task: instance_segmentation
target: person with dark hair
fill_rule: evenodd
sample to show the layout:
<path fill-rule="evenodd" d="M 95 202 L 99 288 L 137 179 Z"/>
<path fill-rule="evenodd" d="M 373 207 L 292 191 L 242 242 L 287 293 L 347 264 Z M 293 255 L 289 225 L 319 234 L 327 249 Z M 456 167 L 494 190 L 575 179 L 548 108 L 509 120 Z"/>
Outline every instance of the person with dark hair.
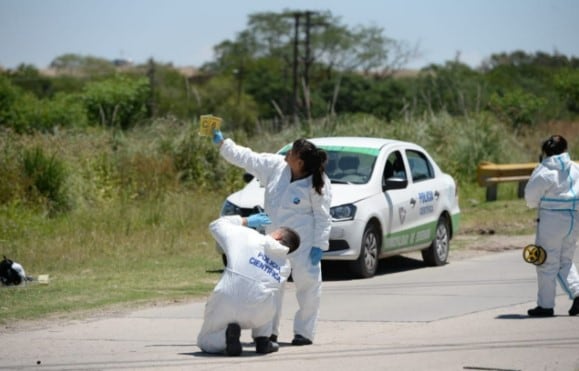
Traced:
<path fill-rule="evenodd" d="M 546 259 L 544 263 L 537 266 L 538 288 L 537 307 L 528 310 L 528 315 L 534 317 L 550 317 L 554 315 L 554 311 L 557 279 L 562 287 L 573 301 L 572 306 L 569 310 L 569 315 L 574 316 L 579 314 L 579 275 L 573 261 L 577 241 L 579 237 L 579 165 L 572 161 L 567 151 L 567 141 L 561 135 L 553 135 L 542 144 L 541 162 L 534 170 L 525 188 L 525 199 L 529 207 L 539 209 L 539 216 L 535 240 L 535 244 L 542 247 L 546 252 Z"/>
<path fill-rule="evenodd" d="M 289 227 L 278 227 L 265 236 L 254 229 L 270 222 L 267 216 L 261 213 L 244 218 L 238 215 L 224 216 L 210 223 L 210 231 L 223 250 L 227 257 L 228 264 L 215 288 L 206 303 L 203 324 L 197 339 L 197 345 L 204 351 L 210 353 L 224 353 L 229 356 L 239 356 L 243 352 L 240 338 L 242 329 L 251 329 L 257 353 L 264 354 L 278 351 L 279 345 L 270 340 L 274 315 L 277 309 L 276 293 L 280 290 L 290 274 L 291 269 L 287 257 L 299 247 L 301 237 Z"/>
<path fill-rule="evenodd" d="M 297 231 L 301 238 L 301 244 L 297 251 L 289 256 L 299 309 L 295 315 L 293 328 L 294 334 L 292 345 L 309 345 L 313 343 L 319 311 L 322 281 L 320 262 L 324 251 L 328 250 L 331 225 L 330 207 L 331 201 L 331 188 L 330 181 L 324 171 L 327 160 L 327 153 L 306 139 L 296 139 L 285 156 L 268 153 L 257 153 L 248 148 L 236 144 L 230 139 L 224 139 L 220 130 L 214 130 L 213 142 L 220 146 L 220 154 L 230 163 L 243 168 L 257 177 L 265 188 L 264 209 L 272 223 L 266 227 L 266 231 L 285 225 Z M 271 336 L 272 341 L 277 342 L 283 295 L 283 289 L 278 298 L 278 307 Z"/>
<path fill-rule="evenodd" d="M 559 135 L 554 135 L 549 138 L 543 142 L 542 147 L 542 156 L 549 157 L 557 155 L 562 154 L 567 151 L 567 142 L 565 138 Z"/>

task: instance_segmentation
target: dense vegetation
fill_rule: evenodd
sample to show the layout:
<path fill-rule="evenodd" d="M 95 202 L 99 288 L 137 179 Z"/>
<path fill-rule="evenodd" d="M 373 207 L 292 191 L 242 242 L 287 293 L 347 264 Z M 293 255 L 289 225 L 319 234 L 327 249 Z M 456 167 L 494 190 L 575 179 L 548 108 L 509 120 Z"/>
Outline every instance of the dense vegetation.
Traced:
<path fill-rule="evenodd" d="M 503 163 L 537 161 L 539 142 L 554 131 L 568 136 L 573 154 L 579 153 L 576 124 L 579 111 L 579 59 L 556 54 L 515 52 L 493 55 L 476 70 L 456 61 L 427 67 L 408 76 L 398 73 L 403 61 L 411 57 L 411 49 L 384 36 L 382 30 L 374 27 L 347 28 L 329 13 L 313 15 L 312 22 L 327 25 L 310 29 L 307 51 L 301 42 L 297 50 L 300 58 L 293 54 L 293 19 L 289 14 L 256 14 L 250 17 L 247 29 L 215 47 L 216 58 L 191 76 L 170 65 L 160 65 L 151 60 L 144 65 L 118 67 L 104 59 L 67 54 L 56 58 L 51 65 L 56 74 L 49 76 L 32 66 L 22 65 L 15 70 L 0 71 L 0 252 L 23 263 L 31 273 L 49 273 L 58 278 L 47 291 L 3 292 L 0 318 L 25 316 L 126 301 L 197 294 L 211 286 L 208 267 L 221 267 L 207 232 L 207 223 L 217 215 L 224 196 L 242 185 L 242 171 L 223 162 L 209 139 L 198 135 L 198 116 L 211 113 L 224 117 L 224 134 L 259 151 L 274 151 L 298 137 L 351 135 L 389 137 L 420 143 L 459 183 L 463 211 L 483 201 L 485 192 L 475 184 L 476 167 L 481 160 Z M 26 299 L 46 303 L 46 307 L 27 314 Z M 65 304 L 48 299 L 52 295 L 64 295 L 70 298 Z M 515 197 L 513 192 L 499 194 L 504 198 Z"/>
<path fill-rule="evenodd" d="M 0 74 L 0 127 L 11 128 L 18 132 L 51 131 L 56 128 L 93 126 L 98 125 L 121 129 L 144 125 L 157 118 L 172 117 L 187 121 L 202 114 L 212 113 L 225 118 L 231 129 L 238 129 L 252 135 L 264 128 L 279 130 L 285 125 L 338 115 L 364 113 L 388 123 L 395 120 L 419 118 L 426 114 L 445 112 L 452 116 L 466 116 L 486 112 L 493 114 L 515 131 L 543 122 L 575 119 L 579 113 L 579 58 L 540 52 L 530 54 L 519 51 L 491 55 L 476 70 L 462 63 L 459 59 L 440 65 L 432 65 L 410 74 L 402 74 L 401 67 L 418 52 L 402 42 L 388 38 L 381 29 L 374 26 L 348 27 L 330 13 L 259 13 L 249 16 L 248 27 L 231 40 L 225 40 L 214 47 L 215 58 L 191 75 L 184 74 L 169 64 L 158 64 L 153 59 L 142 65 L 119 65 L 101 58 L 68 54 L 56 57 L 51 64 L 54 75 L 48 76 L 26 64 Z M 300 30 L 295 38 L 295 25 Z"/>
<path fill-rule="evenodd" d="M 32 284 L 25 289 L 0 288 L 0 323 L 16 318 L 38 318 L 50 313 L 59 313 L 119 304 L 158 300 L 176 300 L 202 295 L 210 289 L 222 266 L 207 227 L 210 221 L 216 217 L 226 194 L 243 185 L 241 171 L 219 159 L 217 150 L 208 137 L 199 137 L 197 123 L 166 120 L 159 120 L 148 126 L 118 132 L 102 127 L 23 135 L 5 132 L 0 137 L 0 173 L 0 247 L 2 253 L 23 264 L 29 275 L 49 274 L 52 282 L 46 286 Z M 528 233 L 534 216 L 525 212 L 524 204 L 516 200 L 514 191 L 502 187 L 495 205 L 484 205 L 484 190 L 474 184 L 475 165 L 480 160 L 525 161 L 525 143 L 535 143 L 535 135 L 520 142 L 491 116 L 457 119 L 445 114 L 411 121 L 397 121 L 388 124 L 371 116 L 359 115 L 316 121 L 307 133 L 297 125 L 274 133 L 262 132 L 259 137 L 246 137 L 243 132 L 225 132 L 241 142 L 260 150 L 271 151 L 305 133 L 313 136 L 354 134 L 396 137 L 418 141 L 427 147 L 445 169 L 461 180 L 460 192 L 463 221 L 460 233 L 471 233 L 481 229 L 491 229 L 499 233 Z M 476 218 L 481 211 L 491 216 Z M 510 199 L 516 204 L 500 203 Z"/>

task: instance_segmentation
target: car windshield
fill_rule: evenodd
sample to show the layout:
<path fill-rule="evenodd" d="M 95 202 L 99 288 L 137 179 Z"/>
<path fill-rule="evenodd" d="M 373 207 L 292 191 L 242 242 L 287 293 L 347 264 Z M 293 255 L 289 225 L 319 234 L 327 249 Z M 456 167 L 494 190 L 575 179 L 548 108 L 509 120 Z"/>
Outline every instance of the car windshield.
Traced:
<path fill-rule="evenodd" d="M 324 149 L 328 156 L 328 161 L 326 165 L 326 172 L 332 183 L 353 184 L 364 184 L 368 182 L 371 176 L 378 153 L 378 149 L 373 149 L 353 147 L 331 146 L 319 146 Z M 285 146 L 279 153 L 284 155 L 292 146 Z"/>
<path fill-rule="evenodd" d="M 326 165 L 326 173 L 333 183 L 364 184 L 368 182 L 372 173 L 377 155 L 372 153 L 362 152 L 355 152 L 353 148 L 349 150 L 336 150 L 326 149 L 328 156 L 328 161 Z"/>

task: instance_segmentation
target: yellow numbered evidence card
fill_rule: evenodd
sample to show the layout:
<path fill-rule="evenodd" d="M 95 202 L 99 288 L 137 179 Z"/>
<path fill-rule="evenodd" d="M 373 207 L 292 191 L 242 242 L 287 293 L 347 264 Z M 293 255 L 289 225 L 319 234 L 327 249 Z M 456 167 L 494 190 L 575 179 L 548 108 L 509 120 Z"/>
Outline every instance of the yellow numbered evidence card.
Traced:
<path fill-rule="evenodd" d="M 213 129 L 221 130 L 220 129 L 222 121 L 222 118 L 216 116 L 210 115 L 202 115 L 200 118 L 200 130 L 199 135 L 204 136 L 213 136 Z"/>

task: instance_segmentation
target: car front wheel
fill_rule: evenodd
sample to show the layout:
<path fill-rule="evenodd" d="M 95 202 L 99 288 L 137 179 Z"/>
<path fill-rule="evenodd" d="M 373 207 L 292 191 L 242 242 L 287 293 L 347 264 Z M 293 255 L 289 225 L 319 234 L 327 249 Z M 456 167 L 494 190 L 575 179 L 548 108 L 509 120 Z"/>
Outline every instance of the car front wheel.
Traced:
<path fill-rule="evenodd" d="M 447 218 L 441 217 L 438 221 L 434 239 L 429 247 L 421 251 L 424 262 L 430 266 L 438 266 L 446 264 L 448 258 L 450 237 L 450 229 Z"/>
<path fill-rule="evenodd" d="M 352 263 L 352 271 L 358 276 L 362 278 L 368 278 L 374 276 L 377 270 L 380 245 L 380 235 L 377 227 L 373 224 L 368 224 L 365 229 L 363 235 L 360 252 L 358 259 Z"/>

